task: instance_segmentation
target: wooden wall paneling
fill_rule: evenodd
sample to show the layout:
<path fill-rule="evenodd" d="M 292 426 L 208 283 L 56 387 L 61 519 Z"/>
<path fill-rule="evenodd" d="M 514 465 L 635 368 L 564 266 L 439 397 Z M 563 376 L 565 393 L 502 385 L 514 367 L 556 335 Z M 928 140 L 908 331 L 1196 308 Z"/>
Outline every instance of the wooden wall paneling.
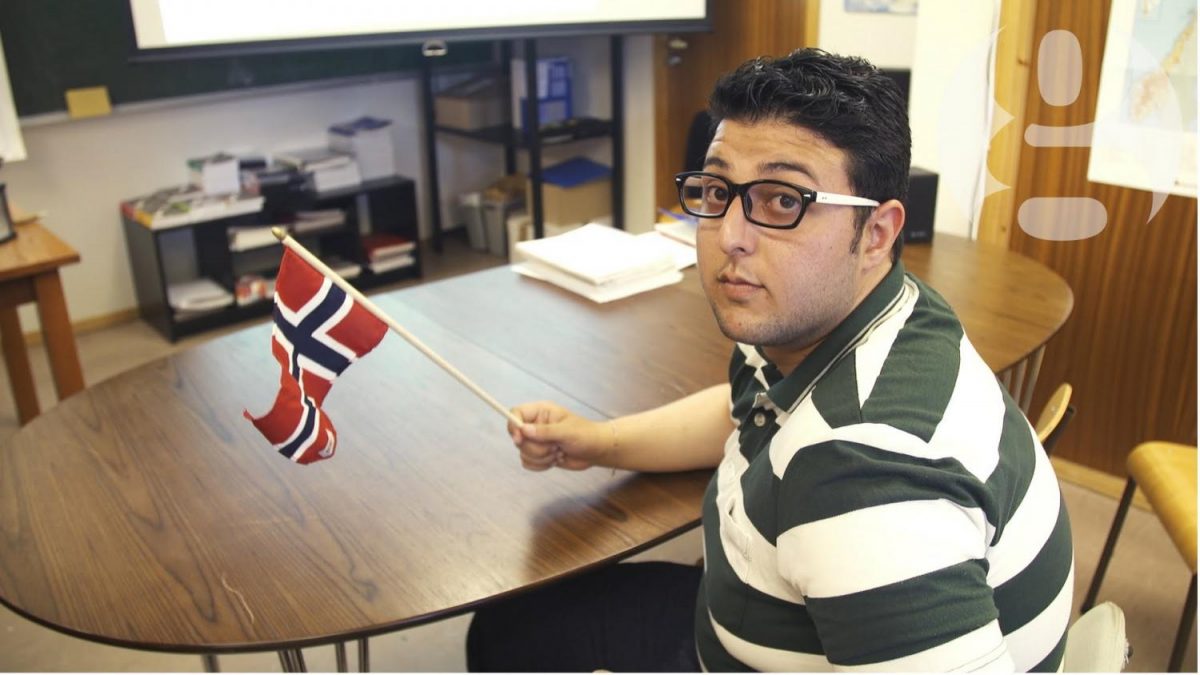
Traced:
<path fill-rule="evenodd" d="M 1124 475 L 1125 455 L 1140 441 L 1156 439 L 1196 444 L 1197 206 L 1195 198 L 1168 197 L 1159 213 L 1148 222 L 1151 193 L 1087 182 L 1088 148 L 1033 147 L 1023 144 L 1010 219 L 1010 248 L 1043 262 L 1063 276 L 1075 291 L 1075 311 L 1058 335 L 1049 343 L 1034 402 L 1035 411 L 1062 380 L 1075 385 L 1074 404 L 1079 412 L 1055 452 L 1060 457 L 1116 475 Z M 1090 124 L 1094 118 L 1110 1 L 1064 0 L 1037 4 L 1031 49 L 1034 58 L 1028 83 L 1025 122 L 1046 125 Z M 1030 197 L 1091 197 L 1107 209 L 1107 226 L 1096 236 L 1082 241 L 1052 242 L 1028 235 L 1016 223 L 1020 205 Z M 1054 29 L 1071 30 L 1079 40 L 1083 56 L 1083 87 L 1076 102 L 1054 107 L 1042 99 L 1036 78 L 1038 40 Z"/>
<path fill-rule="evenodd" d="M 993 101 L 997 109 L 994 119 L 1011 116 L 1009 123 L 1001 127 L 991 140 L 987 158 L 989 170 L 998 181 L 1011 187 L 988 196 L 983 202 L 977 235 L 980 240 L 1004 246 L 1008 245 L 1011 225 L 1015 222 L 1015 193 L 1012 187 L 1017 179 L 1024 142 L 1025 112 L 1030 81 L 1034 47 L 1033 32 L 1036 15 L 1036 0 L 1004 0 L 1001 5 L 1000 30 L 997 36 Z"/>
<path fill-rule="evenodd" d="M 672 176 L 682 170 L 687 132 L 695 114 L 706 107 L 708 95 L 717 79 L 746 60 L 762 55 L 779 56 L 801 47 L 816 44 L 819 0 L 713 0 L 713 29 L 712 33 L 691 33 L 680 36 L 687 44 L 687 49 L 672 51 L 668 42 L 675 36 L 661 35 L 655 37 L 655 171 L 656 205 L 666 208 L 678 206 Z M 667 65 L 672 53 L 680 57 L 677 65 Z"/>

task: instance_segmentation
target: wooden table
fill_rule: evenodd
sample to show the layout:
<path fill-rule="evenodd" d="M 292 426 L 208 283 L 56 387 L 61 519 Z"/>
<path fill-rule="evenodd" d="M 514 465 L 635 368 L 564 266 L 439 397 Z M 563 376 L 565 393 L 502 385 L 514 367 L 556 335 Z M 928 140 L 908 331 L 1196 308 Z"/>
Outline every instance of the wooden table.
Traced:
<path fill-rule="evenodd" d="M 154 650 L 209 653 L 287 649 L 364 637 L 465 612 L 482 603 L 625 557 L 696 525 L 708 472 L 644 475 L 605 471 L 529 473 L 521 469 L 501 417 L 395 336 L 340 378 L 324 406 L 341 432 L 337 457 L 310 467 L 296 466 L 275 454 L 241 415 L 243 406 L 262 413 L 276 394 L 277 366 L 268 354 L 268 326 L 259 326 L 209 342 L 95 385 L 24 427 L 0 451 L 0 601 L 26 617 L 71 634 L 102 642 Z M 731 345 L 717 330 L 692 269 L 682 284 L 601 306 L 501 268 L 375 297 L 386 311 L 507 405 L 549 397 L 597 419 L 657 405 L 725 379 Z M 1029 323 L 1017 347 L 984 354 L 994 368 L 1045 341 L 1059 326 L 1029 322 L 1001 311 L 1008 303 L 1061 304 L 1066 285 L 1043 269 L 1030 277 L 1023 261 L 1006 254 L 984 266 L 1013 264 L 1022 281 L 973 298 L 1003 314 L 985 319 L 966 311 L 972 336 L 994 325 Z M 943 257 L 929 259 L 938 275 Z M 972 270 L 961 284 L 983 274 Z"/>
<path fill-rule="evenodd" d="M 15 226 L 16 238 L 0 245 L 0 340 L 20 423 L 25 424 L 38 415 L 40 410 L 17 307 L 28 302 L 36 303 L 55 387 L 60 401 L 84 389 L 84 382 L 58 270 L 62 266 L 78 262 L 80 258 L 77 252 L 36 221 Z"/>

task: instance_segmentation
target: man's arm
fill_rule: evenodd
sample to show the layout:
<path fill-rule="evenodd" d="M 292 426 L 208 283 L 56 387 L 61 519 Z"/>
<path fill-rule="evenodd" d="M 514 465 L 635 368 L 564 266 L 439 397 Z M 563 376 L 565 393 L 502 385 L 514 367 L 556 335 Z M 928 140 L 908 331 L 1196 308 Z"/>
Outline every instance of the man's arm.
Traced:
<path fill-rule="evenodd" d="M 705 389 L 655 409 L 602 422 L 585 419 L 553 403 L 543 402 L 525 404 L 512 409 L 526 424 L 519 428 L 510 423 L 509 432 L 520 451 L 523 465 L 530 470 L 542 470 L 555 466 L 575 470 L 598 466 L 649 472 L 666 472 L 715 467 L 721 460 L 726 439 L 735 427 L 729 413 L 730 387 L 724 384 Z"/>

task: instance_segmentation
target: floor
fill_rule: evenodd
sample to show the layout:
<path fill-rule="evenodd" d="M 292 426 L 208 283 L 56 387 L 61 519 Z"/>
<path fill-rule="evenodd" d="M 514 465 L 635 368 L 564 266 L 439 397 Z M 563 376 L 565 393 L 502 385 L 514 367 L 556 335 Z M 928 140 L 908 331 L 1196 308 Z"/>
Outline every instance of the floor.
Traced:
<path fill-rule="evenodd" d="M 1153 515 L 1135 508 L 1130 513 L 1099 600 L 1112 600 L 1124 610 L 1133 654 L 1127 671 L 1153 672 L 1165 670 L 1188 583 L 1188 569 Z M 200 671 L 202 664 L 198 656 L 140 652 L 91 643 L 43 628 L 0 607 L 0 671 Z M 455 672 L 464 670 L 463 642 L 469 614 L 370 640 L 370 666 L 377 671 Z M 137 321 L 77 336 L 86 380 L 91 385 L 141 364 L 204 341 L 236 327 L 170 344 L 145 323 Z M 1116 506 L 1115 500 L 1066 482 L 1062 486 L 1074 529 L 1076 564 L 1075 593 L 1078 601 L 1086 590 Z M 501 259 L 472 251 L 456 239 L 448 240 L 444 256 L 426 255 L 425 282 L 504 264 Z M 699 535 L 694 531 L 644 554 L 638 558 L 692 562 L 699 556 Z M 225 671 L 279 671 L 281 666 L 274 653 L 221 656 L 218 664 Z M 43 410 L 54 405 L 53 387 L 43 349 L 35 346 L 30 353 Z M 0 387 L 0 441 L 18 430 L 14 405 L 7 385 Z M 312 671 L 332 671 L 335 667 L 333 647 L 304 649 L 306 664 Z M 1196 642 L 1194 634 L 1185 661 L 1185 670 L 1196 671 Z M 399 284 L 375 292 L 385 292 L 408 284 Z M 1087 414 L 1081 410 L 1076 424 Z"/>

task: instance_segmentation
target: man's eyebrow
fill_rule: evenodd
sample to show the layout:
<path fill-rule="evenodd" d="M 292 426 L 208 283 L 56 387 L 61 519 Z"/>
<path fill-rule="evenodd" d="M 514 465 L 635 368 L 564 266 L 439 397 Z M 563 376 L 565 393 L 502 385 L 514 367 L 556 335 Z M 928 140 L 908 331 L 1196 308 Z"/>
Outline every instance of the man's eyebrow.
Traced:
<path fill-rule="evenodd" d="M 711 167 L 728 169 L 729 165 L 724 160 L 719 157 L 712 156 L 710 157 L 706 157 L 704 164 L 705 168 Z"/>
<path fill-rule="evenodd" d="M 816 176 L 809 166 L 802 163 L 791 162 L 787 161 L 774 161 L 760 164 L 759 168 L 760 172 L 765 174 L 785 171 L 789 171 L 802 173 L 815 180 Z"/>

